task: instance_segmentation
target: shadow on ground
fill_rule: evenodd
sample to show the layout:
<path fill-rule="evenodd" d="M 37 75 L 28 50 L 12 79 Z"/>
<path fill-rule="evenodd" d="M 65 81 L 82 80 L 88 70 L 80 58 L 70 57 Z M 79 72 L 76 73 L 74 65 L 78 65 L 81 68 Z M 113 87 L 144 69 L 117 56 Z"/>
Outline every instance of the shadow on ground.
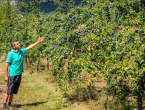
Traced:
<path fill-rule="evenodd" d="M 47 101 L 43 102 L 38 102 L 26 104 L 14 104 L 13 107 L 20 108 L 23 106 L 35 106 L 49 102 Z"/>

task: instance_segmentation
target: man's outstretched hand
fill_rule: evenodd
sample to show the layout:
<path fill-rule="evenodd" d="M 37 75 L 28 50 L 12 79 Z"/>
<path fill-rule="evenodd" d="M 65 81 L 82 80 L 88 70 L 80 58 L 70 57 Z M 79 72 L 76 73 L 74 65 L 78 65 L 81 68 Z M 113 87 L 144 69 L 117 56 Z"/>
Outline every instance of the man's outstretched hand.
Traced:
<path fill-rule="evenodd" d="M 45 37 L 39 37 L 38 41 L 40 42 L 44 41 Z"/>
<path fill-rule="evenodd" d="M 46 37 L 40 37 L 42 38 L 39 37 L 38 41 L 32 44 L 25 49 L 29 50 L 32 49 L 34 47 L 39 43 L 43 41 L 45 38 Z"/>

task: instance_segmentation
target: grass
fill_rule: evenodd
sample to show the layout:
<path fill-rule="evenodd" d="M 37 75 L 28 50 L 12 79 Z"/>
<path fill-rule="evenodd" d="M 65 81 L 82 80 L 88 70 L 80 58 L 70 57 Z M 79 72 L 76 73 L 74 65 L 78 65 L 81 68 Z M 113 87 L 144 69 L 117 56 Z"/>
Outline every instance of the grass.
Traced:
<path fill-rule="evenodd" d="M 45 80 L 44 78 L 48 78 L 48 74 L 45 72 L 37 73 L 33 73 L 33 75 L 30 75 L 28 71 L 27 71 L 23 74 L 22 81 L 18 96 L 18 99 L 21 103 L 22 108 L 27 109 L 36 110 L 36 107 L 39 110 L 44 110 L 48 109 L 50 110 L 54 108 L 56 103 L 59 98 L 61 98 L 61 93 L 56 92 L 56 90 L 57 84 L 53 82 L 54 83 Z"/>
<path fill-rule="evenodd" d="M 29 74 L 29 70 L 28 70 L 23 74 L 21 86 L 20 87 L 19 92 L 17 96 L 17 101 L 18 99 L 20 103 L 15 105 L 20 107 L 25 110 L 25 109 L 32 110 L 52 110 L 56 107 L 56 103 L 57 103 L 59 98 L 60 100 L 62 95 L 60 91 L 56 91 L 57 85 L 57 84 L 52 77 L 49 72 L 46 71 L 42 72 L 35 72 L 31 75 Z M 87 102 L 70 102 L 63 104 L 61 110 L 94 110 L 92 109 L 91 109 L 89 103 L 91 104 L 93 101 L 92 102 L 90 101 L 87 105 Z"/>

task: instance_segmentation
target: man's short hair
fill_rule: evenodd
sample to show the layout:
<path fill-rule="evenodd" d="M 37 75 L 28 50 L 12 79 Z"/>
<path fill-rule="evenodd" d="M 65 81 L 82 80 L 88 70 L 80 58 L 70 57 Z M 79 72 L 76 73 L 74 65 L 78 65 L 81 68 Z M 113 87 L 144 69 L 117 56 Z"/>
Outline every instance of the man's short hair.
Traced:
<path fill-rule="evenodd" d="M 14 41 L 11 42 L 12 49 L 15 44 L 14 43 L 19 41 L 16 40 Z"/>

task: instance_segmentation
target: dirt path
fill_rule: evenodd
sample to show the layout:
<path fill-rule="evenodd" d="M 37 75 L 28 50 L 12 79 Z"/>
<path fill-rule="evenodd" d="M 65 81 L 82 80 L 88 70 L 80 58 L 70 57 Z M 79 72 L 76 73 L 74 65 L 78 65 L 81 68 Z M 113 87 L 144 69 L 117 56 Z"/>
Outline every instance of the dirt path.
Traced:
<path fill-rule="evenodd" d="M 4 110 L 3 107 L 3 99 L 6 86 L 6 82 L 5 84 L 4 82 L 0 80 L 0 110 Z M 13 107 L 7 107 L 7 109 L 5 110 L 22 110 L 22 109 L 16 106 L 11 106 Z M 3 64 L 2 66 L 1 64 L 2 68 L 0 68 L 0 77 L 4 77 L 4 73 Z M 14 100 L 13 103 L 14 104 L 17 102 L 19 102 Z"/>
<path fill-rule="evenodd" d="M 3 99 L 4 91 L 6 87 L 6 85 L 1 82 L 1 79 L 0 81 L 0 110 L 2 109 L 3 105 Z M 4 70 L 3 72 L 1 68 L 0 70 L 0 76 L 4 76 Z"/>

